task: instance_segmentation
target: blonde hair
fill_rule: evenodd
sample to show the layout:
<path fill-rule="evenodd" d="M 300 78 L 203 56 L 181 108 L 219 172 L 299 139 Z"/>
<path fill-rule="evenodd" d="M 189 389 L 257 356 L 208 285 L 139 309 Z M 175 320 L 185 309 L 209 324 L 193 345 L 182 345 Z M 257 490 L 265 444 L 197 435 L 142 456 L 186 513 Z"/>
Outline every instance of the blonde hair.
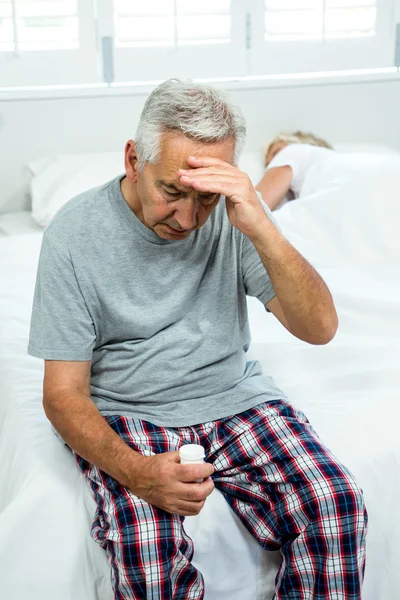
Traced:
<path fill-rule="evenodd" d="M 330 149 L 334 149 L 331 145 L 323 139 L 316 136 L 311 133 L 306 133 L 301 131 L 297 131 L 292 133 L 282 133 L 277 135 L 269 144 L 265 152 L 265 159 L 274 144 L 282 142 L 286 145 L 293 144 L 309 144 L 314 146 L 318 146 Z"/>

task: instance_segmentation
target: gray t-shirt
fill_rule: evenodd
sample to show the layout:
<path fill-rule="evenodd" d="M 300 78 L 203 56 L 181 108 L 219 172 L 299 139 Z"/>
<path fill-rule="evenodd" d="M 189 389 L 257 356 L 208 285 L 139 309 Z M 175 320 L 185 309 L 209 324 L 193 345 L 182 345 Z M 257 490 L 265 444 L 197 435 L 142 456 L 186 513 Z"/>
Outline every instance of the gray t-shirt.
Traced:
<path fill-rule="evenodd" d="M 263 375 L 259 361 L 246 361 L 250 338 L 245 294 L 257 297 L 264 305 L 276 295 L 264 267 L 251 241 L 229 223 L 223 196 L 203 227 L 181 240 L 162 240 L 137 218 L 121 195 L 120 176 L 103 186 L 86 192 L 71 200 L 56 216 L 44 234 L 37 275 L 28 352 L 34 356 L 50 360 L 91 361 L 91 395 L 101 414 L 132 416 L 163 426 L 174 427 L 192 425 L 236 414 L 268 400 L 286 398 L 269 377 Z"/>

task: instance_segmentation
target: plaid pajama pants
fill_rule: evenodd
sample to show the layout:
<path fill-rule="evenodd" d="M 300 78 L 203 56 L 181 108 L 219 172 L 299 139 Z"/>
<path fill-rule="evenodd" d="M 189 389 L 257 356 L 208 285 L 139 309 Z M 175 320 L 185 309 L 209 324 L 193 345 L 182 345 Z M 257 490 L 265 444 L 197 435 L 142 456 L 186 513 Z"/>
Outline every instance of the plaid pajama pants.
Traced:
<path fill-rule="evenodd" d="M 184 443 L 197 443 L 205 447 L 207 461 L 215 466 L 213 477 L 215 485 L 224 495 L 229 505 L 264 549 L 273 550 L 280 548 L 283 560 L 276 579 L 276 600 L 360 600 L 365 563 L 365 542 L 367 518 L 362 492 L 351 473 L 324 446 L 304 415 L 286 402 L 277 400 L 263 403 L 242 413 L 211 422 L 179 428 L 161 427 L 129 417 L 106 417 L 109 424 L 132 449 L 146 455 L 176 450 Z M 112 478 L 77 455 L 77 464 L 89 481 L 97 504 L 91 535 L 107 552 L 111 565 L 115 600 L 201 600 L 205 594 L 202 575 L 192 566 L 193 544 L 183 528 L 184 517 L 169 514 L 137 497 Z"/>

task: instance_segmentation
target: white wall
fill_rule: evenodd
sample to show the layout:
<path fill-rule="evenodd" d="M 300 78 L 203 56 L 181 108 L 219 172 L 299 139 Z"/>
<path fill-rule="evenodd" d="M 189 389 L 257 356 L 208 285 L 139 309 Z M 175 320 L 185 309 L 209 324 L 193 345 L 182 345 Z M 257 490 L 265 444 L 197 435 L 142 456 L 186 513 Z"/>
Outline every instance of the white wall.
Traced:
<path fill-rule="evenodd" d="M 127 139 L 133 137 L 140 112 L 145 99 L 145 95 L 117 95 L 113 97 L 91 97 L 9 100 L 0 102 L 0 212 L 11 212 L 30 207 L 23 166 L 29 161 L 49 154 L 122 150 Z M 332 83 L 258 89 L 236 90 L 230 92 L 234 101 L 241 106 L 248 123 L 248 146 L 254 149 L 260 148 L 274 135 L 281 130 L 304 129 L 326 138 L 333 143 L 383 143 L 400 149 L 400 79 L 383 81 Z"/>

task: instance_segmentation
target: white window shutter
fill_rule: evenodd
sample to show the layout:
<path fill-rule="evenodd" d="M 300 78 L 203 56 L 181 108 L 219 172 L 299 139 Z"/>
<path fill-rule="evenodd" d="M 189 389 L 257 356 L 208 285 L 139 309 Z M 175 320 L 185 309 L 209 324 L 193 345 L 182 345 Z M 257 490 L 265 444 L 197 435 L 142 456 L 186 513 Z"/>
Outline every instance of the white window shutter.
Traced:
<path fill-rule="evenodd" d="M 92 0 L 0 0 L 0 64 L 1 78 L 0 87 L 11 87 L 95 83 L 99 81 L 96 53 L 96 40 L 94 4 Z"/>
<path fill-rule="evenodd" d="M 370 36 L 376 34 L 377 0 L 266 0 L 265 5 L 265 39 L 273 41 L 279 41 L 317 39 L 321 41 L 325 39 L 334 38 Z"/>
<path fill-rule="evenodd" d="M 9 49 L 30 51 L 31 50 L 74 49 L 79 48 L 79 40 L 77 6 L 77 0 L 18 0 L 13 3 L 7 0 L 0 0 L 0 14 L 2 18 L 2 26 L 7 27 Z"/>
<path fill-rule="evenodd" d="M 115 62 L 116 81 L 138 81 L 161 80 L 171 77 L 182 77 L 195 78 L 220 77 L 246 74 L 245 27 L 246 1 L 238 0 L 151 0 L 113 0 L 114 16 Z"/>
<path fill-rule="evenodd" d="M 394 41 L 393 12 L 394 0 L 254 0 L 252 6 L 252 19 L 255 24 L 254 35 L 250 60 L 252 74 L 288 73 L 375 68 L 392 66 Z"/>
<path fill-rule="evenodd" d="M 139 0 L 114 0 L 115 16 L 116 44 L 120 46 L 167 46 L 221 43 L 229 43 L 231 32 L 231 0 L 204 0 L 200 2 L 192 0 L 150 0 L 146 2 Z"/>
<path fill-rule="evenodd" d="M 14 31 L 13 12 L 13 8 L 11 0 L 0 0 L 0 51 L 10 51 L 14 50 Z"/>
<path fill-rule="evenodd" d="M 283 74 L 388 67 L 393 66 L 395 53 L 395 14 L 399 14 L 400 0 L 0 0 L 0 88 L 28 86 L 103 83 L 103 71 L 99 57 L 104 47 L 108 49 L 108 81 L 123 82 L 156 82 L 172 77 L 207 79 L 253 75 Z"/>

